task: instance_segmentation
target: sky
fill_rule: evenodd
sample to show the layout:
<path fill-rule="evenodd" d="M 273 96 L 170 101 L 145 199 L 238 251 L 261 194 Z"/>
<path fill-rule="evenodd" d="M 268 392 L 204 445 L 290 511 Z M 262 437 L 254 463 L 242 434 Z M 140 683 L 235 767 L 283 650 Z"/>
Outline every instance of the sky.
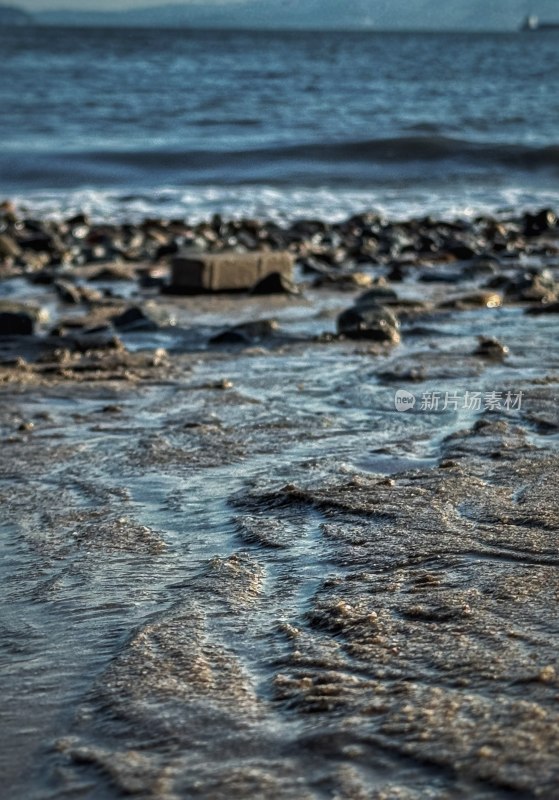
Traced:
<path fill-rule="evenodd" d="M 529 13 L 537 14 L 542 18 L 555 20 L 559 18 L 559 0 L 432 0 L 428 4 L 430 15 L 443 14 L 448 25 L 455 16 L 457 22 L 464 19 L 466 11 L 470 16 L 479 9 L 479 14 L 493 18 L 502 22 L 509 18 L 516 21 Z M 174 2 L 178 5 L 188 5 L 190 1 L 199 4 L 201 0 L 136 0 L 0 0 L 0 3 L 16 5 L 31 12 L 57 8 L 80 10 L 107 10 L 128 9 L 170 4 Z M 403 15 L 410 24 L 420 22 L 425 13 L 426 0 L 370 0 L 371 11 L 382 10 L 383 19 L 389 18 L 393 13 L 395 21 L 401 20 Z M 232 3 L 240 0 L 202 0 L 206 6 Z M 340 0 L 347 8 L 351 8 L 351 0 Z M 305 6 L 305 0 L 296 0 L 298 4 Z M 264 7 L 267 0 L 261 0 Z"/>

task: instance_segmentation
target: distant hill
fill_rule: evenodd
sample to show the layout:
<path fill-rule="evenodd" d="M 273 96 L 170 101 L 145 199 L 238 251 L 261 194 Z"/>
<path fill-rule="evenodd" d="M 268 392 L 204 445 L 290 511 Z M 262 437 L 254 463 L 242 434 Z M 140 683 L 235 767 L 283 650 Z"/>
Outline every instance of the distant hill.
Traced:
<path fill-rule="evenodd" d="M 350 14 L 338 0 L 307 0 L 303 3 L 293 0 L 235 0 L 225 3 L 192 2 L 182 5 L 174 4 L 111 12 L 71 11 L 48 11 L 37 14 L 37 19 L 44 24 L 91 25 L 121 25 L 145 27 L 230 28 L 260 28 L 264 29 L 287 28 L 303 29 L 349 27 L 362 28 L 367 22 L 367 9 L 370 5 L 370 0 L 354 0 Z"/>
<path fill-rule="evenodd" d="M 18 25 L 16 26 L 32 24 L 33 20 L 30 14 L 14 6 L 0 5 L 0 25 Z"/>
<path fill-rule="evenodd" d="M 466 1 L 448 0 L 443 4 L 426 0 L 301 0 L 192 0 L 181 3 L 176 2 L 158 6 L 131 9 L 127 11 L 98 11 L 55 10 L 35 13 L 36 19 L 43 24 L 81 26 L 106 26 L 191 28 L 327 30 L 400 29 L 431 30 L 476 30 L 517 31 L 526 14 L 526 0 L 470 0 Z M 541 16 L 548 15 L 552 18 L 556 0 L 533 0 Z"/>

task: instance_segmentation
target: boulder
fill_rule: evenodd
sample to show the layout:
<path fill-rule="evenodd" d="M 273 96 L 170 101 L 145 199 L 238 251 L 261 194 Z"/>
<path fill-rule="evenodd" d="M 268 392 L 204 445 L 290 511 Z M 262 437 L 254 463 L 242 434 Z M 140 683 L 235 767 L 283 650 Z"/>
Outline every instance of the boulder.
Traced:
<path fill-rule="evenodd" d="M 288 279 L 292 278 L 293 266 L 293 256 L 286 251 L 270 252 L 253 252 L 241 253 L 232 251 L 212 254 L 200 254 L 188 253 L 176 256 L 172 261 L 172 279 L 169 289 L 172 293 L 189 294 L 212 292 L 228 292 L 248 290 L 271 273 L 278 273 Z"/>

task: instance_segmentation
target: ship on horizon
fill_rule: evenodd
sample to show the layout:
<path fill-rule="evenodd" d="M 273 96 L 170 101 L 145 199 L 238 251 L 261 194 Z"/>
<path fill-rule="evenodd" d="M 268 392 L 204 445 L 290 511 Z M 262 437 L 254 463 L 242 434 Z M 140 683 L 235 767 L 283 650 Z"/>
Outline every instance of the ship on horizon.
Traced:
<path fill-rule="evenodd" d="M 521 31 L 533 32 L 538 31 L 555 30 L 559 31 L 559 22 L 542 22 L 537 15 L 529 14 L 525 19 L 521 27 Z"/>

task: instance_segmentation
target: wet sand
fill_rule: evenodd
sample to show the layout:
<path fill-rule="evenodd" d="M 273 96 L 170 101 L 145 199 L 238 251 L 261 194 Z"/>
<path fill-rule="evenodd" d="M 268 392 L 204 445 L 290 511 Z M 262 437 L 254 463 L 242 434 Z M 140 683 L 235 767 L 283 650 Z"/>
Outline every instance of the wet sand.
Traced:
<path fill-rule="evenodd" d="M 300 265 L 301 296 L 174 297 L 123 279 L 101 303 L 66 305 L 50 284 L 33 283 L 16 261 L 5 268 L 4 295 L 51 311 L 35 336 L 0 340 L 2 550 L 4 703 L 1 766 L 12 797 L 277 798 L 554 798 L 559 778 L 558 570 L 558 353 L 555 301 L 559 263 L 553 230 L 516 234 L 517 246 L 488 261 L 488 254 L 386 251 L 317 282 Z M 394 289 L 400 344 L 337 335 L 336 319 L 363 291 Z M 147 309 L 158 325 L 152 330 L 101 330 L 104 341 L 93 343 L 87 330 L 132 304 Z M 225 327 L 268 319 L 278 322 L 237 343 L 209 343 Z M 500 393 L 499 408 L 442 407 L 444 396 L 466 395 Z M 412 412 L 394 407 L 398 389 L 417 397 Z M 421 409 L 433 392 L 442 395 L 439 408 Z M 88 321 L 78 328 L 62 323 L 67 316 Z M 405 249 L 412 226 L 398 234 Z M 507 393 L 522 402 L 506 408 Z"/>

